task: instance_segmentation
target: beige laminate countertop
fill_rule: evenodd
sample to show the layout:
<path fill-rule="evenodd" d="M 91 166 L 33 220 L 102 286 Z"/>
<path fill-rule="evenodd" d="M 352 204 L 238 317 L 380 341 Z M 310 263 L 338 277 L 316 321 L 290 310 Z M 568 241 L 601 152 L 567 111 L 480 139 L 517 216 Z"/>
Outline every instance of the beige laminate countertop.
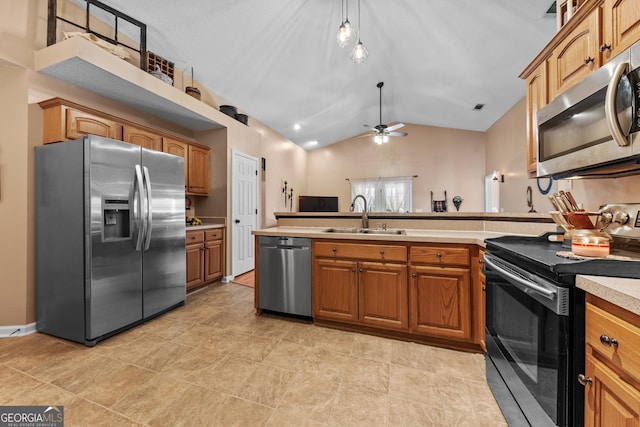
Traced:
<path fill-rule="evenodd" d="M 477 231 L 435 230 L 409 229 L 405 229 L 407 235 L 383 234 L 347 233 L 325 232 L 328 227 L 307 227 L 281 226 L 264 229 L 254 231 L 253 234 L 257 236 L 271 236 L 302 237 L 318 239 L 334 239 L 373 241 L 423 242 L 428 243 L 445 243 L 476 244 L 484 247 L 484 239 L 489 238 L 503 236 L 505 233 Z"/>
<path fill-rule="evenodd" d="M 576 279 L 576 286 L 600 298 L 638 315 L 640 315 L 640 280 L 636 279 L 608 277 L 594 276 L 584 276 L 578 275 Z"/>
<path fill-rule="evenodd" d="M 186 226 L 186 230 L 187 232 L 207 229 L 218 228 L 223 228 L 226 226 L 223 224 L 203 224 L 201 225 L 196 226 L 188 225 Z"/>

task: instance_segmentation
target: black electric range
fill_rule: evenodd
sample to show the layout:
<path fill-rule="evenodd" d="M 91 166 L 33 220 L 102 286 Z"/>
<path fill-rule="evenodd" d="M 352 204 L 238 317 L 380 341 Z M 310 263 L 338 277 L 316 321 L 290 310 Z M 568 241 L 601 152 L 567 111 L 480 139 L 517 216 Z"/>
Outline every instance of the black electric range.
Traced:
<path fill-rule="evenodd" d="M 576 275 L 587 275 L 632 278 L 640 278 L 640 259 L 637 253 L 618 249 L 612 249 L 611 253 L 614 257 L 604 258 L 572 259 L 557 254 L 572 251 L 560 242 L 550 242 L 549 237 L 558 233 L 546 233 L 539 236 L 504 236 L 485 240 L 487 252 L 492 253 L 499 257 L 521 266 L 526 270 L 533 272 L 549 279 L 568 284 L 574 284 Z M 623 260 L 615 257 L 625 257 L 631 260 Z"/>
<path fill-rule="evenodd" d="M 485 240 L 486 248 L 483 271 L 486 277 L 486 363 L 487 381 L 509 425 L 556 426 L 570 427 L 583 425 L 584 411 L 584 388 L 577 380 L 579 374 L 584 373 L 585 299 L 584 291 L 575 287 L 576 275 L 588 275 L 633 278 L 640 278 L 640 204 L 603 205 L 596 227 L 606 231 L 613 237 L 611 256 L 606 258 L 573 259 L 558 255 L 571 253 L 570 247 L 548 239 L 556 233 L 547 233 L 536 237 L 506 236 Z"/>

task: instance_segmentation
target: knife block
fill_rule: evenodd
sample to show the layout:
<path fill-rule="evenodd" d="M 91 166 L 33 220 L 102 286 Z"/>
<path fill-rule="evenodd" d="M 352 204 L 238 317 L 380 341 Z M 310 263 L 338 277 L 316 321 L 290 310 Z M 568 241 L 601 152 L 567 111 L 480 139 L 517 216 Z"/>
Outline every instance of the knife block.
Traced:
<path fill-rule="evenodd" d="M 594 225 L 589 216 L 584 210 L 572 212 L 567 213 L 563 213 L 563 215 L 568 222 L 574 226 L 579 229 L 595 229 Z"/>

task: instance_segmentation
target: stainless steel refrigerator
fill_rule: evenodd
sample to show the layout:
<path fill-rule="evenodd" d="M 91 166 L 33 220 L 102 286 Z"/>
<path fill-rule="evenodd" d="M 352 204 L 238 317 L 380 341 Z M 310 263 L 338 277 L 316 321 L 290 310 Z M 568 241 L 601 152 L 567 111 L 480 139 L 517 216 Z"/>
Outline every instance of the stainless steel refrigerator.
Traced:
<path fill-rule="evenodd" d="M 87 136 L 82 139 L 36 147 L 35 154 L 36 328 L 41 332 L 90 345 L 184 303 L 186 291 L 184 160 L 179 157 L 122 142 L 94 136 Z"/>

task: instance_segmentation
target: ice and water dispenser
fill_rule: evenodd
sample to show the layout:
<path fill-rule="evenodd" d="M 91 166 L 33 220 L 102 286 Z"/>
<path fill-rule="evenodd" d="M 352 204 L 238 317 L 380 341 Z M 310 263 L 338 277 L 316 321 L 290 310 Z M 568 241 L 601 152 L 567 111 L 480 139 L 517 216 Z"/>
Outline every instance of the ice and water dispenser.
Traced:
<path fill-rule="evenodd" d="M 130 213 L 129 200 L 125 198 L 119 199 L 121 198 L 108 197 L 110 198 L 103 198 L 102 204 L 103 224 L 103 241 L 116 241 L 130 239 L 131 235 L 130 228 Z"/>

